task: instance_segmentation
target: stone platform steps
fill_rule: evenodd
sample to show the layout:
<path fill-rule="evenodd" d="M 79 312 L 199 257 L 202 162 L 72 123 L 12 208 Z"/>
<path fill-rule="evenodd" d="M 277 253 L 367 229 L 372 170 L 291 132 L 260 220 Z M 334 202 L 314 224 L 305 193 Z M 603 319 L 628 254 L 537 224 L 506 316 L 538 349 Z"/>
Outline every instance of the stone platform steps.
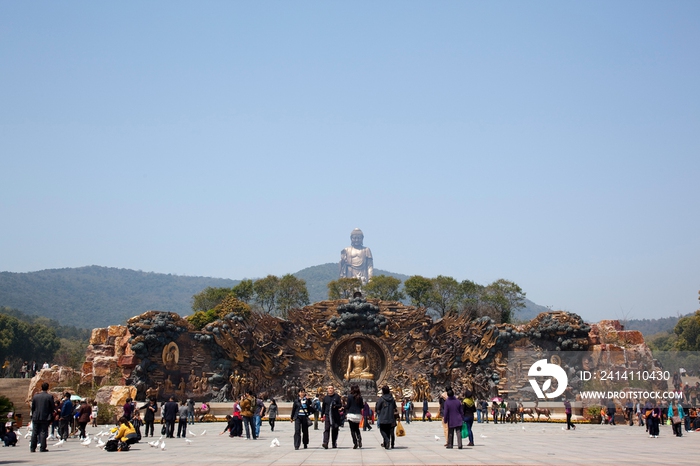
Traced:
<path fill-rule="evenodd" d="M 21 414 L 25 425 L 28 423 L 30 414 L 30 406 L 26 402 L 31 379 L 11 378 L 0 378 L 0 394 L 9 398 L 14 404 L 15 413 Z"/>

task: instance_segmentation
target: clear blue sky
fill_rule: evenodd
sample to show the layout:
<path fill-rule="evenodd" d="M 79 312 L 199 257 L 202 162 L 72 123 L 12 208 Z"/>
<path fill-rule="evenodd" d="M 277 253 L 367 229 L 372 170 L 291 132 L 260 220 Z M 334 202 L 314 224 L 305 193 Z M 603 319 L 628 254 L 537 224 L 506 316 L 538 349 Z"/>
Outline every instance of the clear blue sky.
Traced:
<path fill-rule="evenodd" d="M 137 2 L 0 2 L 0 270 L 16 272 L 94 265 L 236 279 L 294 272 L 309 266 L 337 261 L 353 227 L 362 227 L 378 268 L 406 274 L 448 275 L 485 284 L 502 277 L 517 282 L 535 303 L 579 313 L 588 319 L 667 316 L 697 310 L 700 273 L 700 2 L 542 2 L 298 2 Z"/>

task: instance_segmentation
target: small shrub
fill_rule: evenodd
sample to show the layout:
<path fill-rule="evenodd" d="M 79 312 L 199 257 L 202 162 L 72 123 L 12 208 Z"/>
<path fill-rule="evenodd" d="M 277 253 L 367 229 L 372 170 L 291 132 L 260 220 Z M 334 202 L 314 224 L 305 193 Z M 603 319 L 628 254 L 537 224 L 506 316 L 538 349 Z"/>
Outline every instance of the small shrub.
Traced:
<path fill-rule="evenodd" d="M 15 411 L 14 410 L 14 406 L 12 402 L 8 397 L 0 395 L 0 419 L 1 419 L 5 420 L 7 413 Z"/>
<path fill-rule="evenodd" d="M 602 407 L 597 405 L 593 405 L 586 408 L 586 413 L 589 418 L 593 418 L 600 417 L 601 413 Z"/>
<path fill-rule="evenodd" d="M 101 425 L 103 424 L 110 425 L 115 424 L 116 422 L 117 407 L 106 403 L 98 403 L 98 408 L 97 423 Z"/>

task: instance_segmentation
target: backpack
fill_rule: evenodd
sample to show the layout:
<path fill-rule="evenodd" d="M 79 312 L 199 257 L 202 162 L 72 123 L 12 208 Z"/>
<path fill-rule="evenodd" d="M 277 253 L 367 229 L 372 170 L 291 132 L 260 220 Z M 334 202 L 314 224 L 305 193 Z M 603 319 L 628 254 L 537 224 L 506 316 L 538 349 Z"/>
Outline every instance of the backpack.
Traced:
<path fill-rule="evenodd" d="M 104 450 L 109 452 L 118 451 L 119 445 L 119 441 L 115 439 L 113 439 L 107 441 L 104 447 Z"/>

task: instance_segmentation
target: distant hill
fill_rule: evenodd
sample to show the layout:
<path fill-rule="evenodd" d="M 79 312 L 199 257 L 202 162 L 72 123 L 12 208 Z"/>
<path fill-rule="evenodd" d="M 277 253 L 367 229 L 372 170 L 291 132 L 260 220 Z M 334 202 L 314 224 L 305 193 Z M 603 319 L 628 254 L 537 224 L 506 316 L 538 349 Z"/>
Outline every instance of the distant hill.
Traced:
<path fill-rule="evenodd" d="M 181 276 L 95 266 L 75 268 L 53 269 L 27 273 L 0 272 L 0 306 L 18 309 L 24 313 L 38 315 L 53 319 L 64 325 L 91 328 L 122 324 L 129 318 L 149 310 L 160 310 L 176 312 L 181 315 L 190 315 L 192 296 L 208 286 L 217 287 L 233 287 L 239 282 L 227 279 Z"/>
<path fill-rule="evenodd" d="M 232 287 L 238 284 L 238 280 L 203 277 L 191 277 L 95 266 L 77 268 L 54 269 L 25 273 L 0 272 L 0 305 L 19 310 L 26 314 L 48 317 L 66 325 L 90 329 L 97 327 L 122 324 L 129 318 L 149 310 L 159 310 L 175 312 L 183 316 L 191 314 L 191 297 L 207 287 Z M 301 270 L 293 275 L 306 281 L 311 303 L 327 299 L 327 283 L 338 278 L 338 263 L 327 263 Z M 526 300 L 526 307 L 515 315 L 518 321 L 526 321 L 549 309 Z M 374 275 L 389 275 L 404 281 L 410 276 L 376 269 Z"/>
<path fill-rule="evenodd" d="M 686 317 L 684 316 L 677 316 L 673 317 L 668 317 L 656 319 L 633 319 L 623 322 L 626 330 L 638 330 L 645 336 L 654 335 L 663 332 L 672 332 L 681 317 Z"/>
<path fill-rule="evenodd" d="M 525 307 L 516 312 L 514 316 L 514 320 L 521 322 L 526 322 L 531 320 L 539 314 L 543 312 L 550 312 L 550 309 L 544 306 L 538 305 L 526 298 L 525 301 Z"/>
<path fill-rule="evenodd" d="M 310 267 L 293 274 L 296 277 L 306 281 L 309 298 L 312 303 L 328 299 L 328 291 L 327 284 L 331 281 L 339 279 L 339 263 L 327 263 L 321 265 Z M 374 275 L 385 275 L 397 278 L 403 282 L 410 276 L 386 271 L 379 269 L 374 269 Z"/>

